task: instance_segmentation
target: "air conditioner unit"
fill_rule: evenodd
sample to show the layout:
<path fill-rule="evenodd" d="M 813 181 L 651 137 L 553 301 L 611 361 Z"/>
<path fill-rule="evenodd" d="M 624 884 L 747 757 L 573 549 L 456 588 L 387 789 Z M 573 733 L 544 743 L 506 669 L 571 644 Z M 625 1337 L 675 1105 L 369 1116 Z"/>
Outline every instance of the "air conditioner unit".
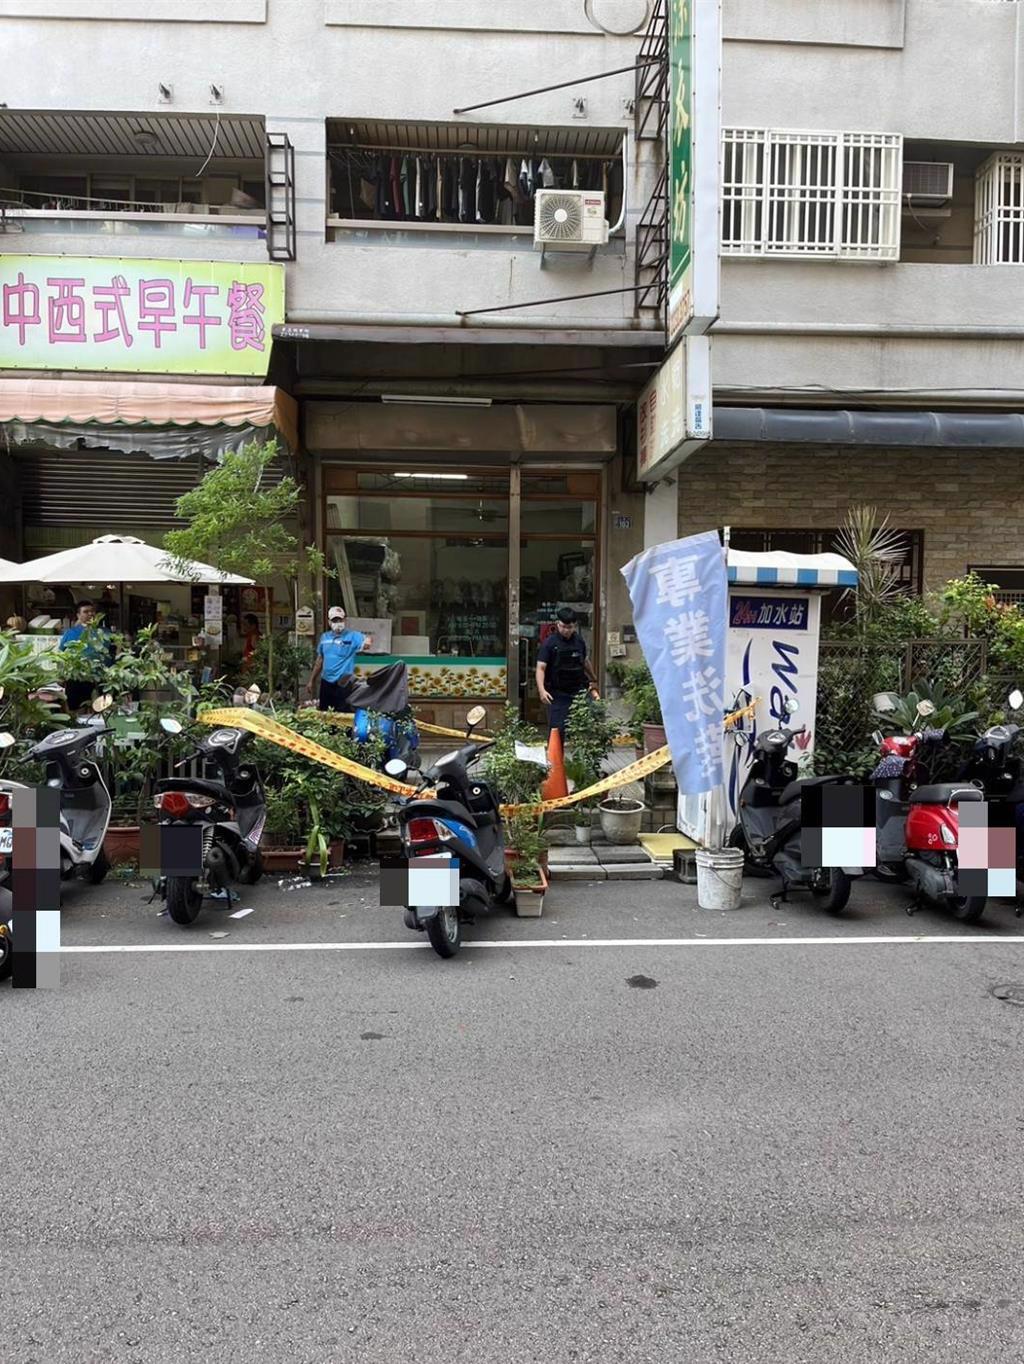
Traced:
<path fill-rule="evenodd" d="M 946 162 L 904 161 L 902 191 L 904 203 L 912 207 L 938 207 L 948 203 L 953 194 L 954 164 Z"/>
<path fill-rule="evenodd" d="M 559 251 L 592 251 L 609 241 L 609 226 L 606 218 L 605 195 L 600 192 L 540 189 L 535 194 L 535 249 Z"/>

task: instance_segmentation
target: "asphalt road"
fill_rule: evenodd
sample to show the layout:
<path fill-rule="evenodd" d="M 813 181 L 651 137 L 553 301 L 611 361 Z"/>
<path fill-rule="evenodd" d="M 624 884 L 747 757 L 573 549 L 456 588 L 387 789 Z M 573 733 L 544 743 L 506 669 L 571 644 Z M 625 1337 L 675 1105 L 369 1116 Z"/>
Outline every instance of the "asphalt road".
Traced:
<path fill-rule="evenodd" d="M 992 990 L 1024 980 L 1024 935 L 1005 907 L 976 929 L 927 912 L 908 920 L 900 891 L 860 882 L 850 917 L 829 921 L 803 899 L 771 910 L 762 883 L 747 883 L 745 907 L 730 916 L 698 910 L 692 888 L 666 883 L 554 885 L 542 920 L 482 920 L 467 935 L 480 943 L 450 963 L 415 945 L 398 912 L 379 908 L 375 881 L 352 876 L 324 890 L 263 884 L 241 902 L 254 913 L 238 921 L 208 912 L 191 932 L 159 919 L 138 888 L 72 886 L 64 918 L 64 945 L 106 950 L 65 953 L 60 992 L 0 991 L 7 1041 L 0 1132 L 6 1170 L 0 1241 L 0 1356 L 6 1364 L 358 1361 L 362 1364 L 710 1360 L 731 1364 L 852 1361 L 1018 1361 L 1024 1353 L 1021 1252 L 1024 1010 Z"/>

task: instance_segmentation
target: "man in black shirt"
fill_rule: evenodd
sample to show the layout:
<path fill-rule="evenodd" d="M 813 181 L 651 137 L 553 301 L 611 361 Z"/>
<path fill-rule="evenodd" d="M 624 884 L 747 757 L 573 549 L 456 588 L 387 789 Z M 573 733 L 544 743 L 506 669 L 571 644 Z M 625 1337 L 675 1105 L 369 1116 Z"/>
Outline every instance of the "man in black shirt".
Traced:
<path fill-rule="evenodd" d="M 594 698 L 598 697 L 597 680 L 587 654 L 586 645 L 577 628 L 577 615 L 571 608 L 563 607 L 557 613 L 556 629 L 541 645 L 537 655 L 536 680 L 539 697 L 549 708 L 549 731 L 558 728 L 564 742 L 565 722 L 574 697 L 587 689 Z"/>

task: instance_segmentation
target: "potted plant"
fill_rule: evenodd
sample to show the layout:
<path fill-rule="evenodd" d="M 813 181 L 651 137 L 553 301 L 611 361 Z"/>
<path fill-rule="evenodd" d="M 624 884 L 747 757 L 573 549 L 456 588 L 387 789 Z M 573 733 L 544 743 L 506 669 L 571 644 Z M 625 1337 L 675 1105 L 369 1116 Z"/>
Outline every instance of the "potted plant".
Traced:
<path fill-rule="evenodd" d="M 542 816 L 524 811 L 509 817 L 507 821 L 508 839 L 505 856 L 507 869 L 515 894 L 517 916 L 522 917 L 540 917 L 543 912 L 544 897 L 548 886 L 546 871 L 547 850 L 544 844 L 542 829 Z"/>
<path fill-rule="evenodd" d="M 642 801 L 620 796 L 613 796 L 601 802 L 599 809 L 602 832 L 609 843 L 616 845 L 631 845 L 637 842 L 641 828 L 645 807 Z"/>
<path fill-rule="evenodd" d="M 306 855 L 307 844 L 302 835 L 301 812 L 291 792 L 285 793 L 281 790 L 267 789 L 266 796 L 267 806 L 266 821 L 261 846 L 261 854 L 264 866 L 267 872 L 282 871 L 296 872 Z"/>
<path fill-rule="evenodd" d="M 566 772 L 575 792 L 582 791 L 597 783 L 602 775 L 602 766 L 612 746 L 617 730 L 616 724 L 610 720 L 606 705 L 600 701 L 592 701 L 586 692 L 582 692 L 572 701 L 566 723 Z M 577 842 L 583 844 L 590 843 L 592 831 L 592 803 L 586 803 L 575 807 L 574 824 Z"/>
<path fill-rule="evenodd" d="M 667 739 L 663 725 L 660 702 L 647 662 L 641 661 L 615 665 L 615 673 L 621 680 L 622 692 L 630 710 L 630 728 L 639 750 L 647 754 L 665 746 Z"/>

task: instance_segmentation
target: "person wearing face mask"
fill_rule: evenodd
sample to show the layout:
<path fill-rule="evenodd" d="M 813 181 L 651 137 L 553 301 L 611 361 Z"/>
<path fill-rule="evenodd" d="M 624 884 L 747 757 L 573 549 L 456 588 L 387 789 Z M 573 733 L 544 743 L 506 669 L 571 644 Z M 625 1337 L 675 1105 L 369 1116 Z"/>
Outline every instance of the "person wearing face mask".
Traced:
<path fill-rule="evenodd" d="M 319 683 L 318 706 L 321 711 L 342 711 L 347 709 L 346 700 L 354 673 L 356 654 L 372 646 L 372 637 L 346 628 L 346 611 L 340 607 L 331 607 L 328 613 L 328 629 L 321 637 L 317 647 L 317 655 L 307 688 L 308 695 L 312 698 Z"/>

